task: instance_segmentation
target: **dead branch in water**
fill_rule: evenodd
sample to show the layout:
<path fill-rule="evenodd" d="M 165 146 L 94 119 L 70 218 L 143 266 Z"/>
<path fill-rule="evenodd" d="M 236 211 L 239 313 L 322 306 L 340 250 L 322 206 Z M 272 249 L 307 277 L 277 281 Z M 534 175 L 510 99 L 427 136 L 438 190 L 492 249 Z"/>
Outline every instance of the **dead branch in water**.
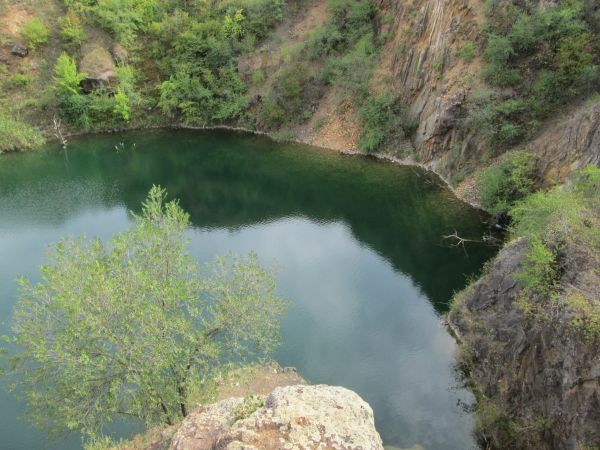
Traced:
<path fill-rule="evenodd" d="M 458 232 L 455 230 L 452 234 L 443 236 L 443 240 L 454 240 L 449 244 L 451 248 L 452 247 L 462 247 L 466 255 L 468 256 L 465 245 L 466 242 L 483 243 L 487 241 L 483 240 L 479 240 L 464 238 L 458 235 Z"/>
<path fill-rule="evenodd" d="M 68 142 L 62 131 L 61 122 L 61 120 L 57 118 L 56 114 L 54 114 L 53 117 L 53 129 L 55 137 L 58 139 L 61 144 L 63 149 L 66 149 Z"/>

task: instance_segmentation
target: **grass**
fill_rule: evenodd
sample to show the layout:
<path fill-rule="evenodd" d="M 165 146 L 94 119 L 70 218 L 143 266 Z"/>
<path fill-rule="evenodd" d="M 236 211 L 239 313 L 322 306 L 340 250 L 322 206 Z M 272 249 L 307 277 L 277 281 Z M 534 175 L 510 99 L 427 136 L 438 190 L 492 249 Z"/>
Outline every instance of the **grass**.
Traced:
<path fill-rule="evenodd" d="M 10 117 L 0 113 L 0 152 L 6 152 L 32 149 L 41 146 L 45 140 L 41 132 L 36 128 L 19 119 Z"/>

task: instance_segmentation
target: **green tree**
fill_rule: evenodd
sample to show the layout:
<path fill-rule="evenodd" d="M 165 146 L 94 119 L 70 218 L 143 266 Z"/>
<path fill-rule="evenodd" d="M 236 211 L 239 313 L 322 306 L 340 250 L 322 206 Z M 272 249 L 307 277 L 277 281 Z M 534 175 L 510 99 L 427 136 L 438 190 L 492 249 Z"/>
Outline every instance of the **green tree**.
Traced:
<path fill-rule="evenodd" d="M 267 355 L 279 341 L 279 317 L 286 305 L 278 296 L 273 275 L 258 264 L 256 256 L 217 258 L 216 262 L 203 268 L 188 254 L 185 233 L 189 227 L 189 218 L 175 200 L 165 204 L 165 191 L 153 186 L 143 206 L 141 215 L 132 214 L 133 224 L 128 230 L 117 235 L 105 246 L 98 240 L 66 239 L 53 246 L 48 263 L 41 270 L 41 282 L 34 284 L 25 279 L 20 280 L 20 295 L 15 309 L 12 341 L 18 350 L 13 352 L 11 371 L 17 386 L 27 399 L 30 409 L 27 415 L 38 425 L 53 431 L 68 429 L 81 430 L 88 436 L 99 436 L 102 426 L 121 414 L 140 418 L 148 424 L 171 423 L 188 413 L 188 394 L 231 364 L 241 364 L 249 359 Z"/>

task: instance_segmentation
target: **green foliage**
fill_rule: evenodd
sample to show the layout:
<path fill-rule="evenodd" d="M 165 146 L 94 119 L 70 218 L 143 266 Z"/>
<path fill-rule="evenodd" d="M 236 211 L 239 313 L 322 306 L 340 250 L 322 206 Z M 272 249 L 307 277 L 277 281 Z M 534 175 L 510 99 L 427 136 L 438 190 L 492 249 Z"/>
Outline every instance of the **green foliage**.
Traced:
<path fill-rule="evenodd" d="M 130 46 L 135 40 L 138 33 L 142 31 L 146 31 L 147 27 L 156 16 L 157 6 L 157 0 L 98 0 L 97 5 L 92 10 L 96 16 L 100 25 L 112 32 L 119 42 L 126 46 Z"/>
<path fill-rule="evenodd" d="M 495 164 L 482 171 L 477 178 L 477 183 L 481 202 L 484 207 L 490 211 L 495 212 L 506 211 L 517 201 L 525 197 L 532 192 L 534 184 L 535 172 L 532 159 L 529 153 L 520 151 L 506 154 Z"/>
<path fill-rule="evenodd" d="M 22 25 L 19 32 L 22 37 L 26 42 L 29 49 L 34 50 L 47 43 L 49 36 L 49 32 L 45 24 L 39 18 L 35 17 Z"/>
<path fill-rule="evenodd" d="M 461 46 L 457 52 L 457 55 L 461 58 L 468 62 L 472 61 L 475 57 L 477 53 L 476 48 L 474 43 L 469 41 L 465 43 Z"/>
<path fill-rule="evenodd" d="M 7 81 L 7 83 L 8 87 L 13 88 L 23 87 L 29 84 L 32 80 L 31 76 L 23 74 L 17 74 L 19 73 L 12 75 Z"/>
<path fill-rule="evenodd" d="M 115 103 L 113 112 L 116 117 L 121 120 L 125 122 L 130 122 L 130 104 L 129 97 L 123 91 L 119 90 L 115 94 Z"/>
<path fill-rule="evenodd" d="M 11 373 L 18 389 L 28 401 L 29 411 L 27 417 L 36 424 L 54 432 L 81 430 L 86 436 L 97 437 L 104 426 L 120 414 L 137 417 L 149 424 L 171 423 L 188 412 L 188 392 L 231 365 L 268 355 L 278 342 L 279 317 L 286 305 L 277 295 L 273 275 L 258 264 L 256 256 L 220 258 L 203 268 L 189 255 L 184 235 L 189 228 L 189 217 L 175 201 L 165 203 L 165 191 L 153 186 L 139 216 L 133 213 L 133 224 L 129 229 L 115 236 L 105 245 L 97 239 L 93 240 L 67 238 L 53 246 L 47 264 L 41 268 L 41 281 L 35 285 L 24 279 L 20 279 L 20 294 L 15 307 L 12 342 L 17 345 L 11 360 Z"/>
<path fill-rule="evenodd" d="M 55 86 L 54 88 L 58 96 L 65 96 L 78 94 L 81 92 L 80 83 L 86 78 L 87 74 L 78 72 L 75 61 L 65 53 L 64 53 L 57 59 L 54 70 L 55 74 L 54 81 Z"/>
<path fill-rule="evenodd" d="M 315 71 L 307 64 L 297 64 L 299 65 L 281 71 L 276 77 L 270 91 L 263 104 L 262 119 L 268 127 L 275 128 L 285 123 L 307 121 L 311 114 L 310 107 L 322 94 L 322 85 Z"/>
<path fill-rule="evenodd" d="M 576 315 L 571 322 L 574 328 L 583 332 L 585 337 L 592 340 L 600 337 L 600 309 L 597 301 L 586 297 L 584 291 L 577 290 L 558 296 L 560 278 L 566 270 L 568 277 L 575 277 L 574 272 L 578 274 L 589 272 L 584 277 L 589 277 L 596 273 L 600 250 L 600 228 L 598 224 L 598 212 L 600 212 L 600 167 L 590 166 L 576 174 L 571 183 L 563 187 L 556 187 L 546 192 L 542 191 L 536 192 L 515 205 L 510 211 L 513 221 L 511 233 L 515 236 L 526 236 L 530 243 L 530 249 L 517 276 L 523 287 L 521 298 L 519 304 L 525 312 L 546 318 L 549 300 L 569 308 Z M 566 255 L 576 252 L 577 260 L 569 264 Z"/>
<path fill-rule="evenodd" d="M 238 9 L 233 16 L 233 17 L 228 14 L 224 17 L 223 31 L 226 37 L 236 39 L 238 39 L 242 37 L 244 33 L 243 24 L 245 18 L 243 14 L 243 9 Z"/>
<path fill-rule="evenodd" d="M 359 147 L 364 151 L 371 153 L 380 150 L 386 141 L 390 140 L 394 137 L 404 138 L 409 136 L 416 129 L 416 123 L 410 116 L 408 109 L 389 93 L 385 93 L 381 95 L 369 96 L 359 110 L 360 116 L 363 122 L 363 133 L 359 142 Z"/>
<path fill-rule="evenodd" d="M 159 105 L 165 114 L 173 118 L 177 112 L 181 114 L 185 122 L 190 123 L 228 120 L 239 116 L 246 107 L 247 100 L 244 96 L 245 86 L 232 66 L 220 68 L 216 75 L 208 69 L 202 69 L 196 76 L 188 70 L 178 71 L 160 86 L 160 98 Z"/>
<path fill-rule="evenodd" d="M 23 150 L 31 149 L 39 146 L 44 143 L 44 138 L 39 130 L 14 117 L 10 117 L 4 113 L 0 113 L 0 153 L 3 152 Z"/>
<path fill-rule="evenodd" d="M 555 253 L 544 244 L 538 236 L 531 240 L 529 251 L 522 264 L 521 268 L 515 277 L 522 285 L 522 291 L 521 295 L 528 299 L 534 296 L 539 296 L 548 299 L 552 296 L 556 288 L 557 278 L 557 272 L 555 267 L 556 259 Z"/>
<path fill-rule="evenodd" d="M 60 112 L 68 121 L 81 127 L 86 128 L 90 126 L 89 109 L 89 99 L 81 94 L 80 82 L 86 78 L 87 74 L 78 72 L 77 67 L 74 60 L 64 52 L 57 60 L 54 70 L 55 75 L 53 89 L 57 99 L 57 105 Z"/>
<path fill-rule="evenodd" d="M 600 341 L 600 304 L 596 301 L 588 299 L 582 293 L 572 293 L 566 300 L 566 304 L 570 306 L 577 316 L 572 320 L 571 325 L 576 329 L 582 332 L 589 341 Z"/>
<path fill-rule="evenodd" d="M 86 37 L 84 30 L 83 30 L 81 21 L 77 13 L 73 9 L 69 9 L 64 17 L 59 21 L 61 37 L 65 40 L 67 44 L 76 48 L 77 48 L 85 41 Z"/>
<path fill-rule="evenodd" d="M 543 119 L 573 98 L 591 91 L 599 78 L 598 65 L 599 61 L 600 29 L 595 25 L 594 14 L 587 3 L 579 0 L 559 2 L 557 6 L 542 9 L 527 3 L 518 3 L 511 0 L 494 1 L 488 14 L 490 29 L 484 53 L 486 64 L 482 72 L 483 78 L 493 86 L 514 88 L 518 98 L 525 105 L 519 112 L 508 117 L 502 117 L 495 113 L 495 104 L 490 105 L 488 114 L 483 114 L 485 123 L 482 128 L 487 130 L 490 144 L 499 147 L 514 145 L 528 135 L 524 130 L 532 128 Z M 495 101 L 502 101 L 500 94 Z"/>
<path fill-rule="evenodd" d="M 244 399 L 242 403 L 234 410 L 233 416 L 235 420 L 242 420 L 247 418 L 253 413 L 257 410 L 264 406 L 264 402 L 261 396 L 255 395 L 247 395 Z"/>

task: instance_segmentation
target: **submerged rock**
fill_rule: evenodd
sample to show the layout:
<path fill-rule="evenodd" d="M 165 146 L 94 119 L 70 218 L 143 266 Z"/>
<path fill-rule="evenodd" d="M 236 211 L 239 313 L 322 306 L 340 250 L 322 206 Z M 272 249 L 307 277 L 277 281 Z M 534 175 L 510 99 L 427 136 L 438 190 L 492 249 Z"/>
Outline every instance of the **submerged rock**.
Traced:
<path fill-rule="evenodd" d="M 185 419 L 173 436 L 169 450 L 248 449 L 312 449 L 321 448 L 345 450 L 383 450 L 382 441 L 374 426 L 373 412 L 369 405 L 355 393 L 342 387 L 296 385 L 279 387 L 261 400 L 265 404 L 254 411 L 240 417 L 240 408 L 244 402 L 243 397 L 230 398 L 202 408 Z"/>

